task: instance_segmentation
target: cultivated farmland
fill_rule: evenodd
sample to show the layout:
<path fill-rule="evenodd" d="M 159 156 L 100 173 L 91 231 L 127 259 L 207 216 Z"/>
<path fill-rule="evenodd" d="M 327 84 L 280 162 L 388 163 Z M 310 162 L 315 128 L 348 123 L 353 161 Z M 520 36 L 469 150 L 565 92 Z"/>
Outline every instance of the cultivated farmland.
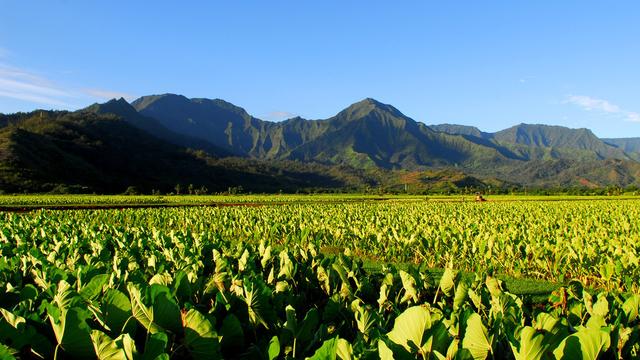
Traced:
<path fill-rule="evenodd" d="M 232 206 L 58 211 L 46 210 L 0 213 L 0 354 L 6 357 L 59 357 L 120 359 L 189 358 L 384 358 L 505 358 L 528 359 L 565 358 L 632 358 L 640 355 L 639 305 L 640 201 L 634 199 L 577 201 L 502 201 L 483 203 L 417 198 L 378 200 L 353 198 L 341 202 L 329 196 L 322 201 L 246 201 L 253 206 Z M 521 287 L 533 279 L 549 285 L 543 298 Z"/>

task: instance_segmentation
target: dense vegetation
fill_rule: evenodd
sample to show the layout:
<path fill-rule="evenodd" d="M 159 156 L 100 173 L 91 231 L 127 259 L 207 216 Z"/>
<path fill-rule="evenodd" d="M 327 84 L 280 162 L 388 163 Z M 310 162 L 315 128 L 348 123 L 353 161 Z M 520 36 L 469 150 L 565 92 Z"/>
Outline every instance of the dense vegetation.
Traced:
<path fill-rule="evenodd" d="M 0 207 L 8 211 L 15 210 L 25 210 L 43 208 L 52 208 L 69 209 L 75 206 L 114 206 L 139 205 L 139 207 L 157 205 L 191 205 L 198 206 L 237 205 L 241 204 L 260 205 L 297 203 L 304 204 L 327 203 L 373 202 L 413 202 L 422 203 L 426 201 L 437 202 L 459 203 L 473 200 L 476 194 L 438 195 L 411 195 L 401 194 L 397 195 L 324 193 L 326 194 L 267 194 L 181 195 L 85 195 L 81 194 L 47 195 L 0 195 Z M 537 195 L 507 194 L 509 195 L 486 195 L 491 202 L 528 201 L 568 201 L 579 200 L 583 201 L 606 200 L 639 200 L 638 194 L 619 195 L 613 196 L 605 194 L 597 196 L 586 196 L 582 194 L 570 195 L 551 195 L 547 194 Z"/>
<path fill-rule="evenodd" d="M 477 203 L 432 202 L 403 200 L 394 202 L 286 204 L 276 206 L 80 211 L 41 211 L 0 215 L 0 352 L 3 356 L 84 357 L 107 359 L 201 358 L 366 358 L 482 359 L 487 357 L 526 359 L 567 358 L 637 358 L 640 354 L 640 333 L 638 283 L 638 200 Z M 499 273 L 550 279 L 566 284 L 540 305 L 514 295 L 494 275 Z M 433 277 L 429 267 L 445 267 L 443 276 Z M 373 273 L 362 261 L 374 259 L 379 265 Z M 455 270 L 475 270 L 476 276 L 463 276 Z M 408 268 L 383 264 L 409 262 Z"/>
<path fill-rule="evenodd" d="M 296 191 L 300 189 L 331 188 L 347 189 L 369 183 L 367 177 L 352 169 L 286 161 L 269 163 L 249 159 L 231 158 L 217 159 L 202 151 L 188 150 L 166 142 L 143 131 L 112 115 L 100 115 L 89 112 L 53 112 L 37 111 L 29 114 L 19 114 L 7 117 L 6 127 L 0 128 L 0 191 L 6 192 L 111 193 L 121 193 L 131 186 L 141 192 L 149 194 L 155 190 L 163 193 L 176 192 L 175 185 L 181 185 L 185 194 L 189 187 L 207 192 L 221 192 L 233 187 L 260 192 Z"/>
<path fill-rule="evenodd" d="M 251 116 L 244 109 L 218 99 L 191 99 L 177 95 L 167 94 L 143 97 L 131 103 L 139 113 L 155 119 L 172 131 L 197 137 L 242 156 L 263 159 L 292 159 L 330 164 L 345 164 L 352 167 L 416 170 L 437 167 L 455 168 L 482 179 L 497 177 L 512 183 L 538 187 L 561 186 L 603 187 L 609 185 L 625 186 L 638 183 L 640 172 L 637 149 L 633 145 L 638 139 L 601 140 L 588 129 L 572 129 L 556 126 L 522 124 L 494 133 L 485 133 L 475 128 L 456 125 L 441 125 L 427 126 L 408 117 L 392 106 L 369 98 L 351 105 L 331 118 L 320 120 L 291 119 L 278 123 L 264 121 Z"/>
<path fill-rule="evenodd" d="M 140 211 L 124 210 L 112 219 L 109 212 L 78 212 L 60 213 L 47 223 L 69 224 L 70 237 L 86 233 L 83 227 L 101 220 L 117 228 L 141 227 L 139 231 L 151 232 L 153 228 L 164 233 L 192 227 L 223 239 L 238 239 L 254 241 L 269 240 L 281 245 L 311 241 L 319 248 L 347 249 L 364 258 L 379 262 L 408 262 L 442 268 L 455 259 L 456 269 L 472 272 L 492 269 L 497 273 L 562 282 L 568 279 L 578 279 L 587 285 L 632 291 L 637 287 L 635 280 L 640 277 L 637 236 L 640 232 L 638 200 L 600 201 L 510 202 L 479 203 L 472 202 L 444 202 L 407 199 L 387 202 L 295 203 L 290 205 L 239 207 L 203 207 Z M 28 230 L 32 225 L 27 215 L 7 215 L 9 219 L 19 220 L 14 225 Z M 173 216 L 184 221 L 168 221 Z M 46 216 L 41 214 L 37 221 L 44 221 Z"/>
<path fill-rule="evenodd" d="M 264 121 L 251 116 L 243 109 L 219 99 L 189 99 L 181 95 L 166 94 L 143 97 L 131 103 L 138 113 L 156 120 L 177 133 L 193 136 L 228 149 L 236 154 L 268 159 L 283 158 L 313 160 L 332 163 L 341 162 L 351 162 L 355 165 L 364 166 L 370 165 L 387 168 L 412 168 L 419 165 L 456 164 L 474 167 L 473 163 L 498 164 L 511 160 L 563 159 L 568 160 L 630 159 L 629 155 L 617 145 L 604 142 L 587 129 L 572 129 L 556 126 L 522 124 L 494 133 L 483 133 L 476 128 L 454 125 L 436 125 L 429 127 L 406 116 L 393 106 L 381 103 L 373 99 L 366 99 L 351 105 L 331 118 L 324 120 L 308 120 L 296 118 L 279 123 Z"/>
<path fill-rule="evenodd" d="M 574 189 L 588 192 L 614 186 L 621 188 L 640 185 L 640 166 L 633 139 L 601 140 L 588 130 L 524 124 L 493 134 L 481 132 L 477 129 L 455 125 L 426 126 L 407 117 L 392 106 L 368 99 L 354 104 L 327 120 L 308 120 L 297 118 L 278 123 L 263 121 L 247 114 L 243 109 L 221 100 L 191 99 L 175 95 L 142 97 L 131 105 L 123 99 L 93 105 L 76 112 L 37 111 L 0 116 L 0 191 L 5 193 L 40 192 L 65 193 L 184 193 L 173 189 L 193 187 L 200 193 L 220 193 L 232 188 L 253 192 L 302 192 L 335 191 L 379 193 L 460 193 L 491 189 L 503 192 L 519 189 Z"/>

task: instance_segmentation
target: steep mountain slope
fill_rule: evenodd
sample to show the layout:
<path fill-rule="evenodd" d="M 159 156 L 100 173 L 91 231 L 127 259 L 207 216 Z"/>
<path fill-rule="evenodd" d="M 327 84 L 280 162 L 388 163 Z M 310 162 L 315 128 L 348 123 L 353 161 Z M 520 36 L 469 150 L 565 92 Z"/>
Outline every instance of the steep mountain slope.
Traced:
<path fill-rule="evenodd" d="M 187 185 L 192 184 L 197 188 L 204 186 L 211 191 L 223 191 L 232 186 L 240 186 L 249 191 L 293 191 L 297 189 L 321 187 L 326 188 L 359 185 L 365 182 L 356 174 L 346 172 L 335 172 L 321 166 L 287 163 L 262 164 L 252 160 L 230 158 L 222 160 L 213 159 L 202 152 L 192 152 L 159 139 L 135 127 L 113 115 L 102 115 L 86 111 L 74 112 L 36 112 L 15 117 L 2 117 L 10 120 L 0 130 L 0 189 L 6 192 L 38 192 L 51 191 L 61 187 L 75 191 L 112 193 L 124 191 L 128 186 L 135 186 L 148 194 L 154 188 L 168 193 L 177 184 Z"/>
<path fill-rule="evenodd" d="M 637 161 L 640 161 L 640 138 L 620 138 L 616 139 L 610 138 L 601 139 L 606 143 L 610 145 L 614 146 L 627 153 L 631 157 Z"/>
<path fill-rule="evenodd" d="M 481 159 L 488 162 L 499 160 L 502 156 L 492 149 L 484 148 L 466 140 L 462 137 L 435 132 L 425 125 L 408 118 L 395 108 L 372 99 L 366 99 L 350 106 L 333 117 L 322 121 L 327 125 L 323 134 L 291 151 L 290 157 L 306 161 L 317 161 L 325 163 L 343 163 L 359 167 L 375 166 L 385 168 L 417 168 L 431 166 L 445 166 L 472 162 Z"/>
<path fill-rule="evenodd" d="M 136 109 L 124 99 L 114 99 L 102 104 L 97 103 L 79 111 L 90 112 L 98 114 L 112 114 L 121 118 L 130 124 L 158 138 L 179 146 L 206 151 L 208 154 L 219 157 L 224 157 L 234 155 L 229 151 L 224 149 L 213 144 L 209 141 L 175 132 L 170 130 L 155 119 L 138 113 Z"/>
<path fill-rule="evenodd" d="M 269 131 L 274 124 L 262 121 L 251 116 L 243 109 L 219 99 L 189 99 L 183 96 L 170 94 L 143 97 L 131 103 L 140 114 L 156 119 L 168 129 L 174 132 L 207 141 L 212 144 L 228 150 L 237 155 L 251 155 L 257 157 L 264 155 L 263 145 L 267 140 Z"/>
<path fill-rule="evenodd" d="M 241 108 L 222 100 L 192 99 L 177 95 L 167 94 L 142 97 L 130 105 L 123 99 L 92 105 L 75 113 L 46 111 L 0 115 L 0 191 L 49 191 L 60 185 L 83 191 L 121 192 L 130 184 L 148 192 L 152 189 L 170 191 L 176 184 L 205 186 L 214 192 L 238 185 L 250 191 L 267 191 L 330 188 L 370 189 L 374 187 L 388 187 L 402 192 L 407 186 L 417 191 L 455 187 L 510 186 L 518 184 L 537 187 L 554 186 L 583 186 L 588 187 L 640 185 L 640 156 L 638 139 L 599 139 L 588 129 L 572 129 L 555 126 L 521 124 L 496 133 L 485 133 L 474 127 L 448 124 L 427 126 L 411 119 L 392 106 L 369 98 L 353 104 L 331 118 L 320 120 L 306 120 L 299 117 L 276 123 L 256 119 Z"/>
<path fill-rule="evenodd" d="M 436 131 L 442 132 L 453 135 L 463 135 L 470 136 L 487 139 L 491 138 L 492 134 L 483 132 L 478 128 L 473 126 L 469 126 L 452 124 L 439 124 L 435 125 L 429 125 L 430 128 Z"/>
<path fill-rule="evenodd" d="M 288 159 L 332 165 L 338 164 L 363 169 L 383 168 L 415 170 L 454 167 L 485 177 L 501 177 L 505 180 L 542 183 L 534 174 L 547 174 L 549 181 L 580 184 L 581 180 L 570 171 L 575 168 L 595 170 L 594 163 L 610 169 L 612 164 L 598 162 L 607 159 L 625 160 L 623 167 L 632 167 L 631 158 L 622 149 L 603 142 L 587 129 L 573 129 L 557 126 L 521 124 L 496 133 L 485 133 L 474 127 L 449 124 L 426 126 L 407 117 L 395 108 L 372 99 L 366 99 L 351 105 L 333 117 L 323 120 L 290 119 L 279 123 L 263 121 L 250 116 L 245 110 L 221 100 L 193 99 L 168 94 L 141 98 L 132 103 L 143 115 L 153 117 L 172 130 L 198 136 L 242 156 L 269 160 Z M 600 184 L 606 182 L 610 177 L 593 175 L 593 182 Z M 617 178 L 618 183 L 627 183 L 628 177 Z M 559 167 L 562 171 L 553 171 Z"/>
<path fill-rule="evenodd" d="M 228 149 L 239 155 L 262 159 L 289 159 L 320 162 L 326 164 L 345 164 L 356 167 L 415 168 L 430 166 L 445 166 L 465 163 L 492 162 L 500 161 L 504 156 L 496 149 L 478 144 L 459 136 L 440 133 L 405 116 L 393 107 L 371 99 L 366 99 L 350 106 L 335 116 L 325 120 L 308 120 L 297 118 L 278 123 L 263 121 L 250 116 L 245 110 L 220 100 L 190 99 L 176 95 L 166 94 L 140 98 L 132 104 L 142 114 L 156 119 L 170 130 L 191 136 L 196 136 L 217 146 Z"/>
<path fill-rule="evenodd" d="M 526 161 L 533 160 L 544 160 L 559 159 L 592 161 L 590 160 L 613 159 L 628 160 L 633 159 L 624 150 L 596 137 L 589 129 L 573 129 L 560 126 L 555 126 L 532 124 L 520 124 L 495 133 L 485 133 L 474 127 L 447 124 L 429 126 L 435 130 L 450 134 L 456 134 L 464 136 L 467 140 L 498 149 L 502 154 L 509 158 Z"/>
<path fill-rule="evenodd" d="M 562 159 L 585 160 L 608 159 L 619 159 L 628 160 L 629 158 L 624 152 L 606 143 L 597 137 L 589 129 L 572 129 L 559 126 L 520 124 L 491 135 L 492 140 L 498 144 L 505 146 L 529 160 L 540 159 Z"/>

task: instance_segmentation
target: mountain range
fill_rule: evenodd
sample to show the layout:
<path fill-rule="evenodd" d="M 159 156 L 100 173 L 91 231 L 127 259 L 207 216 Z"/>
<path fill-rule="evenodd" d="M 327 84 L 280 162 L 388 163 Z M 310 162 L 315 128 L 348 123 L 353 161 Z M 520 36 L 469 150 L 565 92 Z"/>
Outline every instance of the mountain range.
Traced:
<path fill-rule="evenodd" d="M 191 185 L 217 191 L 240 187 L 252 191 L 293 191 L 307 189 L 360 189 L 380 187 L 410 187 L 421 190 L 437 187 L 529 186 L 534 187 L 595 187 L 640 185 L 640 138 L 600 139 L 588 129 L 572 129 L 558 126 L 521 124 L 493 133 L 484 132 L 475 127 L 451 124 L 427 125 L 407 117 L 394 107 L 369 98 L 353 104 L 329 119 L 309 120 L 298 117 L 279 122 L 264 121 L 248 114 L 244 109 L 220 99 L 188 98 L 180 95 L 165 94 L 142 97 L 130 103 L 123 99 L 116 99 L 73 112 L 35 111 L 0 116 L 0 188 L 6 192 L 27 191 L 53 191 L 72 188 L 79 191 L 120 192 L 132 185 L 143 191 L 174 189 L 176 184 Z"/>

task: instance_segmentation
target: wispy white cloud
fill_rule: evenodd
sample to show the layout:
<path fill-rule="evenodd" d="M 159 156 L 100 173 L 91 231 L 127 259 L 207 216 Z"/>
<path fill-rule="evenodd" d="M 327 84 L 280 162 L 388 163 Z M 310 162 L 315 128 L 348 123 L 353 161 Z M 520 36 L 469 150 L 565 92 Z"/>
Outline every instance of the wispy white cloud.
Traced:
<path fill-rule="evenodd" d="M 640 122 L 640 113 L 634 112 L 631 112 L 627 113 L 627 120 L 629 121 L 636 122 Z"/>
<path fill-rule="evenodd" d="M 67 107 L 71 106 L 68 101 L 74 96 L 66 91 L 61 89 L 46 79 L 28 71 L 0 63 L 0 96 L 15 99 L 41 104 Z"/>
<path fill-rule="evenodd" d="M 606 100 L 595 98 L 589 96 L 577 95 L 571 95 L 567 97 L 567 102 L 577 105 L 588 111 L 597 110 L 609 113 L 617 113 L 621 111 L 617 105 L 613 104 Z"/>
<path fill-rule="evenodd" d="M 596 111 L 608 114 L 613 114 L 618 115 L 628 121 L 636 122 L 640 122 L 640 113 L 626 110 L 611 102 L 606 100 L 584 95 L 568 95 L 563 103 L 566 103 L 576 105 L 587 111 Z"/>
<path fill-rule="evenodd" d="M 8 98 L 43 105 L 69 109 L 76 108 L 79 106 L 85 105 L 91 101 L 99 101 L 123 97 L 129 101 L 136 97 L 128 93 L 103 89 L 93 88 L 81 88 L 69 86 L 64 86 L 34 71 L 27 69 L 11 65 L 9 61 L 10 53 L 7 49 L 0 47 L 0 98 Z"/>
<path fill-rule="evenodd" d="M 271 120 L 283 120 L 291 118 L 298 116 L 297 114 L 286 111 L 272 111 L 264 116 L 266 119 Z"/>
<path fill-rule="evenodd" d="M 90 88 L 88 89 L 82 89 L 83 93 L 89 96 L 106 100 L 122 98 L 126 99 L 128 101 L 134 100 L 137 97 L 134 95 L 122 92 L 112 91 L 101 89 Z"/>
<path fill-rule="evenodd" d="M 84 105 L 90 101 L 99 101 L 122 97 L 128 100 L 132 100 L 136 97 L 132 94 L 121 92 L 95 88 L 84 88 L 80 89 L 63 86 L 31 71 L 13 66 L 0 62 L 0 97 L 14 99 L 42 105 L 71 109 Z"/>

